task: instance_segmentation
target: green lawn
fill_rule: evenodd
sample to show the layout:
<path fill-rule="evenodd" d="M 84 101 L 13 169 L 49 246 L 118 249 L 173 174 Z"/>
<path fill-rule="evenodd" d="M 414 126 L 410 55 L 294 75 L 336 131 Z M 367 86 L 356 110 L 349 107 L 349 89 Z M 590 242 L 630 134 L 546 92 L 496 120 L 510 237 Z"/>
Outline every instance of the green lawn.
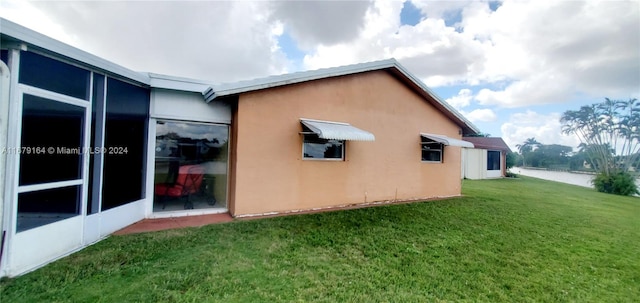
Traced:
<path fill-rule="evenodd" d="M 205 301 L 238 302 L 312 301 L 325 302 L 496 302 L 503 301 L 526 302 L 636 302 L 640 296 L 640 199 L 601 194 L 588 189 L 524 177 L 516 180 L 464 181 L 464 198 L 246 221 L 197 228 L 124 236 L 114 236 L 71 256 L 16 279 L 5 279 L 0 282 L 0 302 L 201 302 Z"/>

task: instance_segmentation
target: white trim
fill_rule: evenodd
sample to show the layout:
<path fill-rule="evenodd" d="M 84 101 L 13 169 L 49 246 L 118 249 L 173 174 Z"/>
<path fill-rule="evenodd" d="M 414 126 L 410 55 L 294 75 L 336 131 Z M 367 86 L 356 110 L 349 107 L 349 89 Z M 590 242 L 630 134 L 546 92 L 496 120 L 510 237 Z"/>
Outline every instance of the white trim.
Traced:
<path fill-rule="evenodd" d="M 2 230 L 6 232 L 2 258 L 0 261 L 0 277 L 9 274 L 9 260 L 12 254 L 13 241 L 16 231 L 15 231 L 17 208 L 17 194 L 15 188 L 18 180 L 17 171 L 17 155 L 11 154 L 6 156 L 5 177 L 4 190 L 4 204 L 0 207 L 4 207 L 3 211 Z M 21 118 L 20 113 L 21 101 L 21 95 L 17 90 L 19 74 L 19 58 L 20 54 L 19 50 L 13 49 L 8 49 L 8 64 L 11 74 L 9 89 L 8 119 L 7 138 L 7 147 L 16 147 L 15 143 L 18 142 Z"/>
<path fill-rule="evenodd" d="M 449 137 L 444 135 L 425 133 L 420 133 L 421 136 L 428 139 L 438 142 L 439 142 L 445 145 L 472 148 L 475 146 L 470 142 L 469 142 L 462 140 Z"/>
<path fill-rule="evenodd" d="M 51 189 L 60 188 L 79 185 L 83 185 L 83 178 L 74 180 L 64 181 L 53 182 L 19 186 L 17 192 L 19 193 L 23 193 Z"/>
<path fill-rule="evenodd" d="M 251 80 L 220 84 L 214 85 L 208 88 L 203 94 L 207 102 L 211 102 L 215 98 L 263 89 L 298 83 L 326 78 L 377 70 L 393 67 L 398 63 L 394 58 L 385 60 L 328 68 L 265 77 Z"/>
<path fill-rule="evenodd" d="M 69 252 L 83 247 L 81 233 L 77 231 L 78 226 L 82 226 L 83 219 L 81 215 L 76 215 L 72 217 L 23 231 L 13 237 L 13 244 L 17 247 L 32 249 L 24 249 L 12 255 L 10 260 L 11 264 L 9 271 L 10 276 L 21 274 L 32 270 L 58 259 L 61 255 L 65 255 Z"/>
<path fill-rule="evenodd" d="M 153 212 L 148 218 L 156 219 L 157 218 L 164 218 L 181 217 L 202 215 L 217 214 L 224 213 L 228 213 L 228 207 L 220 208 L 212 207 L 214 208 L 208 208 L 187 210 L 167 211 L 157 212 Z"/>
<path fill-rule="evenodd" d="M 104 77 L 103 90 L 102 103 L 99 108 L 95 109 L 97 114 L 100 108 L 102 114 L 99 118 L 96 114 L 96 126 L 95 132 L 100 141 L 98 147 L 104 147 L 105 141 L 105 133 L 106 111 L 107 85 L 108 81 L 106 80 L 108 79 L 107 75 L 103 75 Z M 104 153 L 98 153 L 94 155 L 94 170 L 99 166 L 99 172 L 97 178 L 94 174 L 94 187 L 98 186 L 97 190 L 98 206 L 97 204 L 98 209 L 93 213 L 100 213 L 102 206 L 102 197 L 104 165 Z"/>
<path fill-rule="evenodd" d="M 362 141 L 375 141 L 375 135 L 367 131 L 360 129 L 349 124 L 342 122 L 326 121 L 301 118 L 300 119 L 301 124 L 308 128 L 322 139 L 333 140 Z"/>
<path fill-rule="evenodd" d="M 19 89 L 19 82 L 18 84 L 19 75 L 20 51 L 12 48 L 10 64 L 13 75 L 11 88 L 10 113 L 8 147 L 14 147 L 18 148 L 22 145 L 20 144 L 22 121 L 22 104 L 23 94 Z M 10 240 L 16 235 L 17 216 L 18 204 L 18 194 L 17 190 L 19 182 L 19 168 L 20 166 L 18 154 L 12 154 L 7 160 L 8 168 L 12 170 L 6 175 L 14 177 L 7 180 L 10 196 L 8 200 L 12 208 L 10 212 L 9 228 L 8 228 Z M 13 241 L 7 241 L 10 243 L 6 253 L 11 255 L 13 248 Z M 8 254 L 5 259 L 8 260 L 10 256 Z"/>
<path fill-rule="evenodd" d="M 149 202 L 146 206 L 145 211 L 145 218 L 153 217 L 154 212 L 153 211 L 155 196 L 154 185 L 155 187 L 155 148 L 156 140 L 157 118 L 149 118 L 148 127 L 147 150 L 147 157 L 146 192 L 146 197 Z"/>
<path fill-rule="evenodd" d="M 65 95 L 35 87 L 23 84 L 18 84 L 18 89 L 24 94 L 28 94 L 34 96 L 53 100 L 59 102 L 76 106 L 86 108 L 90 107 L 91 104 L 89 100 L 85 100 Z"/>
<path fill-rule="evenodd" d="M 455 121 L 458 125 L 475 133 L 481 132 L 477 127 L 454 108 L 438 96 L 419 79 L 412 74 L 396 60 L 392 58 L 390 59 L 356 64 L 294 73 L 271 76 L 245 81 L 213 85 L 202 92 L 206 102 L 211 102 L 216 98 L 287 85 L 328 78 L 361 73 L 380 70 L 394 70 L 416 86 L 421 91 L 421 95 L 431 97 L 435 102 L 441 111 L 451 114 L 450 118 Z"/>
<path fill-rule="evenodd" d="M 148 199 L 146 196 L 145 198 L 129 202 L 125 204 L 114 207 L 107 210 L 101 211 L 100 215 L 101 217 L 100 236 L 103 237 L 132 224 L 145 218 L 145 209 Z"/>
<path fill-rule="evenodd" d="M 158 74 L 152 73 L 148 73 L 150 81 L 149 83 L 152 88 L 157 88 L 190 92 L 200 93 L 201 94 L 210 87 L 211 83 L 199 80 L 180 77 Z"/>
<path fill-rule="evenodd" d="M 84 246 L 85 232 L 85 227 L 87 223 L 86 215 L 88 196 L 90 172 L 89 170 L 90 164 L 90 154 L 86 152 L 82 154 L 82 160 L 81 189 L 79 205 L 79 214 L 82 219 L 82 222 L 80 227 L 80 231 L 81 246 Z M 89 96 L 88 105 L 85 109 L 84 129 L 83 132 L 82 147 L 84 151 L 89 150 L 91 135 L 92 109 L 94 72 L 90 72 L 89 91 Z"/>

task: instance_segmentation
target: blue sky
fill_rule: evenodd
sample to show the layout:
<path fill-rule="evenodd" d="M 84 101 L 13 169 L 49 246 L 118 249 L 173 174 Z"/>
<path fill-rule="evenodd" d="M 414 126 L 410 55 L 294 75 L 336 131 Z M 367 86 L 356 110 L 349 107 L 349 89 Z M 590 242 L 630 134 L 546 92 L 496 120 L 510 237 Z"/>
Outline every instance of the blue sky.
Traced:
<path fill-rule="evenodd" d="M 137 70 L 221 82 L 229 82 L 278 74 L 394 58 L 486 133 L 501 137 L 513 148 L 531 136 L 543 143 L 576 146 L 579 142 L 575 137 L 561 135 L 559 119 L 562 112 L 609 98 L 616 99 L 638 98 L 640 94 L 640 6 L 638 1 L 432 1 L 425 0 L 404 1 L 246 1 L 142 2 L 138 1 L 100 2 L 36 2 L 5 0 L 0 3 L 0 16 L 124 66 Z"/>

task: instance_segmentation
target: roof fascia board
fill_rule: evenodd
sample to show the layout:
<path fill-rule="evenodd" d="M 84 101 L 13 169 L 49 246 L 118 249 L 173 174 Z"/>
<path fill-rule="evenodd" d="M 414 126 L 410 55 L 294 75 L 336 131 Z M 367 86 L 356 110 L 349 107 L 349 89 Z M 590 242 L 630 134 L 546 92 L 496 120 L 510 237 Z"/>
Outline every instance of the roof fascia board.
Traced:
<path fill-rule="evenodd" d="M 79 49 L 46 36 L 0 17 L 0 32 L 3 35 L 27 44 L 27 47 L 34 47 L 57 55 L 66 57 L 85 65 L 89 66 L 115 74 L 146 85 L 149 85 L 149 78 L 146 74 L 133 71 L 124 67 Z"/>
<path fill-rule="evenodd" d="M 206 90 L 203 94 L 208 95 L 206 101 L 209 102 L 216 98 L 251 91 L 264 89 L 326 78 L 328 78 L 347 75 L 393 67 L 397 62 L 393 59 L 377 61 L 346 66 L 335 67 L 315 70 L 274 76 L 228 84 L 224 84 L 213 86 Z"/>
<path fill-rule="evenodd" d="M 223 84 L 209 87 L 203 93 L 206 102 L 212 102 L 215 98 L 252 91 L 321 79 L 360 73 L 370 71 L 394 68 L 426 94 L 442 107 L 441 110 L 449 112 L 452 118 L 462 127 L 475 133 L 479 133 L 480 130 L 456 110 L 447 103 L 442 100 L 430 89 L 401 65 L 396 59 L 391 59 L 338 67 L 274 76 L 228 84 Z"/>
<path fill-rule="evenodd" d="M 149 81 L 149 85 L 153 88 L 176 90 L 189 92 L 193 92 L 202 93 L 209 88 L 211 84 L 199 80 L 172 76 L 152 73 L 148 73 Z"/>

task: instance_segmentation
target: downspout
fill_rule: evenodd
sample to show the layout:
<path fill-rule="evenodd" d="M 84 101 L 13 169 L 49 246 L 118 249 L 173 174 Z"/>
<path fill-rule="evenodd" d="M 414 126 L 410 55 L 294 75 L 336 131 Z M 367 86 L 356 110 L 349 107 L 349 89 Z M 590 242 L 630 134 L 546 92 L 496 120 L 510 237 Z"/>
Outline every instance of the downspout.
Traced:
<path fill-rule="evenodd" d="M 3 213 L 5 206 L 4 196 L 6 184 L 5 180 L 6 178 L 5 174 L 6 166 L 6 151 L 2 150 L 1 149 L 7 146 L 8 133 L 9 103 L 10 71 L 8 67 L 4 62 L 0 61 L 0 228 L 1 232 L 0 237 L 0 264 L 2 264 L 2 259 L 6 235 L 6 231 L 4 230 Z"/>

